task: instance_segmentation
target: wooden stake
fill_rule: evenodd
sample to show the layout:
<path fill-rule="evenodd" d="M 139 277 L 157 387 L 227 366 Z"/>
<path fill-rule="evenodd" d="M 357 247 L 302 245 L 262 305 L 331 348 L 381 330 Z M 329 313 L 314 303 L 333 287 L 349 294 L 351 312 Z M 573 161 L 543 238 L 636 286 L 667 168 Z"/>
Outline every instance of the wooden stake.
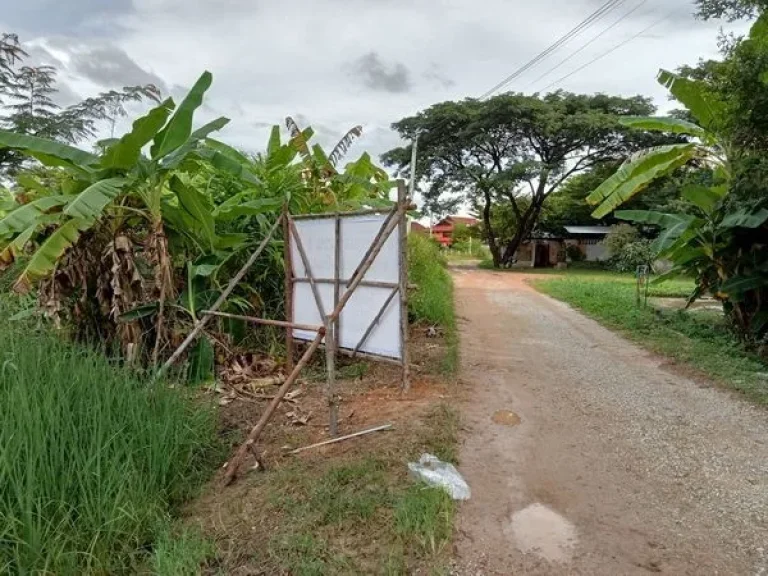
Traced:
<path fill-rule="evenodd" d="M 334 288 L 334 310 L 338 305 L 340 298 L 340 291 L 341 287 L 340 283 L 341 271 L 342 246 L 341 225 L 341 217 L 336 213 L 335 224 L 334 262 L 334 276 L 333 280 Z M 340 316 L 336 318 L 334 328 L 334 342 L 336 351 L 340 348 L 340 332 L 341 334 Z"/>
<path fill-rule="evenodd" d="M 290 228 L 298 251 L 302 260 L 303 265 L 305 269 L 306 276 L 310 284 L 312 291 L 318 310 L 321 319 L 324 319 L 326 316 L 321 296 L 313 275 L 310 262 L 304 249 L 303 243 L 294 222 L 290 220 Z"/>
<path fill-rule="evenodd" d="M 283 207 L 283 225 L 284 259 L 285 277 L 284 281 L 285 301 L 285 320 L 291 323 L 294 319 L 293 302 L 293 266 L 291 246 L 291 235 L 289 221 L 290 217 L 287 204 Z M 293 370 L 294 364 L 294 340 L 292 327 L 286 327 L 285 343 L 286 353 L 286 370 L 289 372 Z"/>
<path fill-rule="evenodd" d="M 326 324 L 325 345 L 326 353 L 327 383 L 326 393 L 329 409 L 329 433 L 334 438 L 338 433 L 338 412 L 335 394 L 335 351 L 334 322 L 330 317 L 326 317 Z"/>
<path fill-rule="evenodd" d="M 292 454 L 296 454 L 311 449 L 339 442 L 368 434 L 379 431 L 389 430 L 394 427 L 391 423 L 349 434 L 296 449 L 290 452 Z"/>
<path fill-rule="evenodd" d="M 398 183 L 398 204 L 400 208 L 398 215 L 399 239 L 399 287 L 401 316 L 400 320 L 401 338 L 401 359 L 403 364 L 402 381 L 402 390 L 407 393 L 410 389 L 408 346 L 408 299 L 407 289 L 408 285 L 407 240 L 407 224 L 406 207 L 408 200 L 405 185 L 401 179 Z"/>
<path fill-rule="evenodd" d="M 250 269 L 266 247 L 283 219 L 282 215 L 276 221 L 266 236 L 244 265 L 230 281 L 228 285 L 213 305 L 210 310 L 216 312 L 223 304 L 248 271 Z M 155 374 L 154 380 L 159 379 L 178 359 L 201 332 L 213 316 L 210 313 L 201 318 L 187 337 L 172 355 Z"/>
<path fill-rule="evenodd" d="M 300 330 L 318 332 L 324 327 L 320 326 L 301 324 L 292 322 L 260 318 L 213 311 L 206 311 L 201 312 L 204 314 L 209 314 L 213 316 L 221 317 L 239 320 L 256 324 L 280 327 L 285 327 Z"/>
<path fill-rule="evenodd" d="M 224 484 L 229 485 L 235 478 L 239 469 L 247 455 L 251 447 L 255 444 L 269 420 L 286 394 L 297 379 L 299 375 L 319 346 L 325 334 L 325 330 L 323 328 L 317 335 L 310 345 L 306 350 L 286 380 L 276 393 L 274 398 L 267 407 L 256 425 L 250 432 L 245 442 L 241 445 L 236 453 L 229 463 L 227 469 L 224 479 Z"/>

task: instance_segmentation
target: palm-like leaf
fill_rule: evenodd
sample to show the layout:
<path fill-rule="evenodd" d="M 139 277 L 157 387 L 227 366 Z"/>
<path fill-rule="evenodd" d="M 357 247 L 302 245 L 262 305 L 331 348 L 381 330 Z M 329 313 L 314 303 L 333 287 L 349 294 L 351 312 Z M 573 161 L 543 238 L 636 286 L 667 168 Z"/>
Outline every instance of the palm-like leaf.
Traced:
<path fill-rule="evenodd" d="M 346 154 L 353 142 L 358 138 L 362 136 L 362 126 L 358 125 L 349 130 L 336 145 L 329 156 L 329 161 L 333 167 L 337 167 L 339 163 Z"/>
<path fill-rule="evenodd" d="M 721 224 L 723 227 L 730 228 L 758 228 L 768 221 L 768 209 L 760 209 L 759 211 L 753 212 L 746 210 L 740 210 L 725 217 Z"/>
<path fill-rule="evenodd" d="M 696 144 L 674 144 L 649 149 L 628 158 L 615 174 L 610 177 L 605 181 L 587 197 L 587 203 L 594 205 L 600 204 L 591 216 L 597 218 L 603 218 L 623 203 L 630 199 L 656 179 L 672 172 L 698 155 Z"/>

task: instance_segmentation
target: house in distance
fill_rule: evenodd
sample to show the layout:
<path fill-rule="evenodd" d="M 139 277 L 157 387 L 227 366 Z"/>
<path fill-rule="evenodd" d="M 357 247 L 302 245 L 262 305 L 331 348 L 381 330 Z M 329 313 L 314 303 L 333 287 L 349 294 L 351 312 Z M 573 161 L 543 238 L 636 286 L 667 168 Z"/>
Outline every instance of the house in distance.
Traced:
<path fill-rule="evenodd" d="M 555 234 L 544 232 L 535 232 L 521 245 L 516 254 L 515 267 L 536 267 L 565 266 L 567 262 L 578 261 L 597 262 L 605 260 L 609 257 L 608 251 L 603 242 L 611 228 L 606 226 L 564 226 L 564 234 Z"/>
<path fill-rule="evenodd" d="M 470 227 L 478 225 L 481 222 L 476 218 L 465 216 L 449 216 L 441 220 L 430 229 L 416 222 L 412 222 L 411 227 L 412 232 L 430 235 L 444 247 L 450 247 L 453 242 L 453 234 L 457 225 L 462 225 Z"/>

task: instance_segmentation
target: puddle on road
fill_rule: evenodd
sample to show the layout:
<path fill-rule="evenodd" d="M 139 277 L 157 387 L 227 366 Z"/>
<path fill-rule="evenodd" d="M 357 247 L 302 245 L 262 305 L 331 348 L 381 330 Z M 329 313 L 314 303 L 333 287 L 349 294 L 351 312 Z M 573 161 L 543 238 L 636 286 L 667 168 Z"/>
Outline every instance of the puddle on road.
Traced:
<path fill-rule="evenodd" d="M 524 553 L 531 553 L 550 561 L 564 563 L 569 561 L 577 539 L 576 530 L 573 524 L 546 506 L 539 503 L 535 503 L 514 513 L 511 519 L 511 531 L 517 548 Z"/>
<path fill-rule="evenodd" d="M 509 426 L 518 426 L 521 422 L 521 418 L 514 412 L 505 410 L 501 410 L 494 413 L 492 417 L 492 421 L 498 424 Z"/>

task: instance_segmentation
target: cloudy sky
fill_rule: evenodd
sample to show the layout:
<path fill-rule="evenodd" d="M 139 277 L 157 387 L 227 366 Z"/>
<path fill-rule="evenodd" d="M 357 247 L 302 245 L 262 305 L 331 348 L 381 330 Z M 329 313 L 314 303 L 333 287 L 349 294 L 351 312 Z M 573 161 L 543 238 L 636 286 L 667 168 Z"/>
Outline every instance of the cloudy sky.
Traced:
<path fill-rule="evenodd" d="M 377 155 L 399 142 L 388 125 L 435 102 L 481 95 L 578 24 L 604 2 L 600 0 L 298 0 L 287 2 L 268 0 L 3 0 L 0 30 L 18 33 L 35 62 L 54 64 L 60 71 L 60 100 L 64 105 L 108 88 L 151 82 L 178 99 L 205 68 L 212 72 L 215 80 L 199 122 L 223 114 L 233 119 L 220 138 L 254 151 L 264 148 L 269 127 L 289 115 L 314 127 L 320 139 L 330 145 L 351 126 L 363 124 L 365 135 L 352 152 L 367 149 Z M 658 67 L 672 68 L 717 54 L 716 40 L 720 23 L 705 23 L 694 20 L 692 0 L 622 0 L 612 11 L 508 86 L 510 90 L 530 92 L 561 88 L 573 91 L 649 95 L 665 107 L 665 93 L 653 80 Z M 624 46 L 577 72 L 579 68 L 627 40 Z M 727 27 L 741 33 L 745 26 Z"/>

